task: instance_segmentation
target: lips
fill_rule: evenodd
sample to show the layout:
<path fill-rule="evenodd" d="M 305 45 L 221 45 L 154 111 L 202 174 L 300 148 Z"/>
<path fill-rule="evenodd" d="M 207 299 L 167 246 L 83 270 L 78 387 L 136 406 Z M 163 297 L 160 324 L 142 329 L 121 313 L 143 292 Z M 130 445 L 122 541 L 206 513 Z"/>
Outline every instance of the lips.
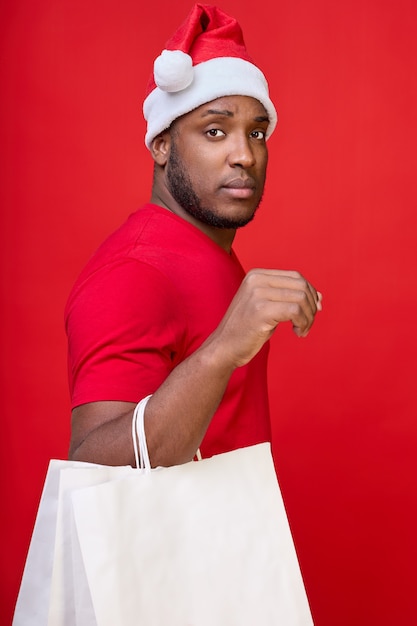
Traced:
<path fill-rule="evenodd" d="M 224 186 L 225 187 L 229 189 L 248 189 L 253 190 L 255 187 L 255 183 L 253 179 L 249 178 L 241 179 L 243 178 L 236 178 L 226 183 Z"/>

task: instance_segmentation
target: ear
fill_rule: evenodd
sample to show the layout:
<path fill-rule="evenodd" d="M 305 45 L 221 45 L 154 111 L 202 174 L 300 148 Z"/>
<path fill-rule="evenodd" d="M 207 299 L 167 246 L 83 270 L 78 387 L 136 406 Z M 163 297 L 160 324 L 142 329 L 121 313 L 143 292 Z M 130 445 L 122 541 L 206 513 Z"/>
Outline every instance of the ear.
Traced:
<path fill-rule="evenodd" d="M 161 133 L 156 137 L 153 140 L 150 147 L 150 151 L 155 163 L 163 167 L 166 163 L 169 155 L 170 148 L 171 138 L 169 130 L 168 130 Z"/>

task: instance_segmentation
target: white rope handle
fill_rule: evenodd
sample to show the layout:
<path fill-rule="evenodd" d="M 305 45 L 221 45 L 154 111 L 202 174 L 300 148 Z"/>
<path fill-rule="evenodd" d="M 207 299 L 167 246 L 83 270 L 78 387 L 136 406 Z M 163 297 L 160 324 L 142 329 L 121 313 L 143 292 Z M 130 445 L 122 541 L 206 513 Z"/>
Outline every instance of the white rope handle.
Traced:
<path fill-rule="evenodd" d="M 132 420 L 132 435 L 136 467 L 139 469 L 144 469 L 147 474 L 151 471 L 151 465 L 147 445 L 144 424 L 144 413 L 148 400 L 151 398 L 152 394 L 151 394 L 141 400 L 135 407 Z M 200 449 L 196 450 L 196 456 L 198 461 L 202 460 Z"/>
<path fill-rule="evenodd" d="M 132 435 L 136 467 L 139 469 L 143 469 L 147 472 L 150 472 L 151 468 L 144 427 L 144 413 L 146 405 L 152 394 L 151 394 L 141 400 L 135 407 L 132 420 Z"/>

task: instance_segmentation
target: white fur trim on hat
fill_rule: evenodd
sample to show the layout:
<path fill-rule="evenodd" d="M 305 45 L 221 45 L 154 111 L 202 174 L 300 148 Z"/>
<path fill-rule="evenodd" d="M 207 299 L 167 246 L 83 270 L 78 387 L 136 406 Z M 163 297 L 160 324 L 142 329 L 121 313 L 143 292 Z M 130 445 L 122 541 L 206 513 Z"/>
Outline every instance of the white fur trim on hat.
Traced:
<path fill-rule="evenodd" d="M 174 120 L 204 104 L 220 97 L 238 95 L 253 97 L 262 103 L 266 110 L 270 120 L 267 132 L 267 139 L 272 134 L 277 122 L 277 114 L 274 106 L 269 97 L 267 82 L 262 72 L 252 63 L 237 57 L 216 57 L 196 65 L 193 69 L 194 78 L 186 88 L 173 92 L 164 91 L 157 86 L 144 101 L 143 108 L 144 116 L 148 124 L 145 143 L 149 149 L 153 139 L 161 132 L 168 128 Z"/>

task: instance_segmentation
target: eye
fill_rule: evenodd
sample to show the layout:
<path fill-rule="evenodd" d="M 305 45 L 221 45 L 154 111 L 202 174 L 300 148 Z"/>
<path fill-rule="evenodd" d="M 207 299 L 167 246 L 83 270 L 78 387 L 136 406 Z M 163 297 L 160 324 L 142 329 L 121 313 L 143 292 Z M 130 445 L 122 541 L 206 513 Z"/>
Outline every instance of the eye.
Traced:
<path fill-rule="evenodd" d="M 223 136 L 225 136 L 225 133 L 221 130 L 218 128 L 214 128 L 207 131 L 206 130 L 206 135 L 213 138 L 217 138 Z"/>
<path fill-rule="evenodd" d="M 250 136 L 255 139 L 264 140 L 266 139 L 266 131 L 257 130 L 250 132 Z"/>

